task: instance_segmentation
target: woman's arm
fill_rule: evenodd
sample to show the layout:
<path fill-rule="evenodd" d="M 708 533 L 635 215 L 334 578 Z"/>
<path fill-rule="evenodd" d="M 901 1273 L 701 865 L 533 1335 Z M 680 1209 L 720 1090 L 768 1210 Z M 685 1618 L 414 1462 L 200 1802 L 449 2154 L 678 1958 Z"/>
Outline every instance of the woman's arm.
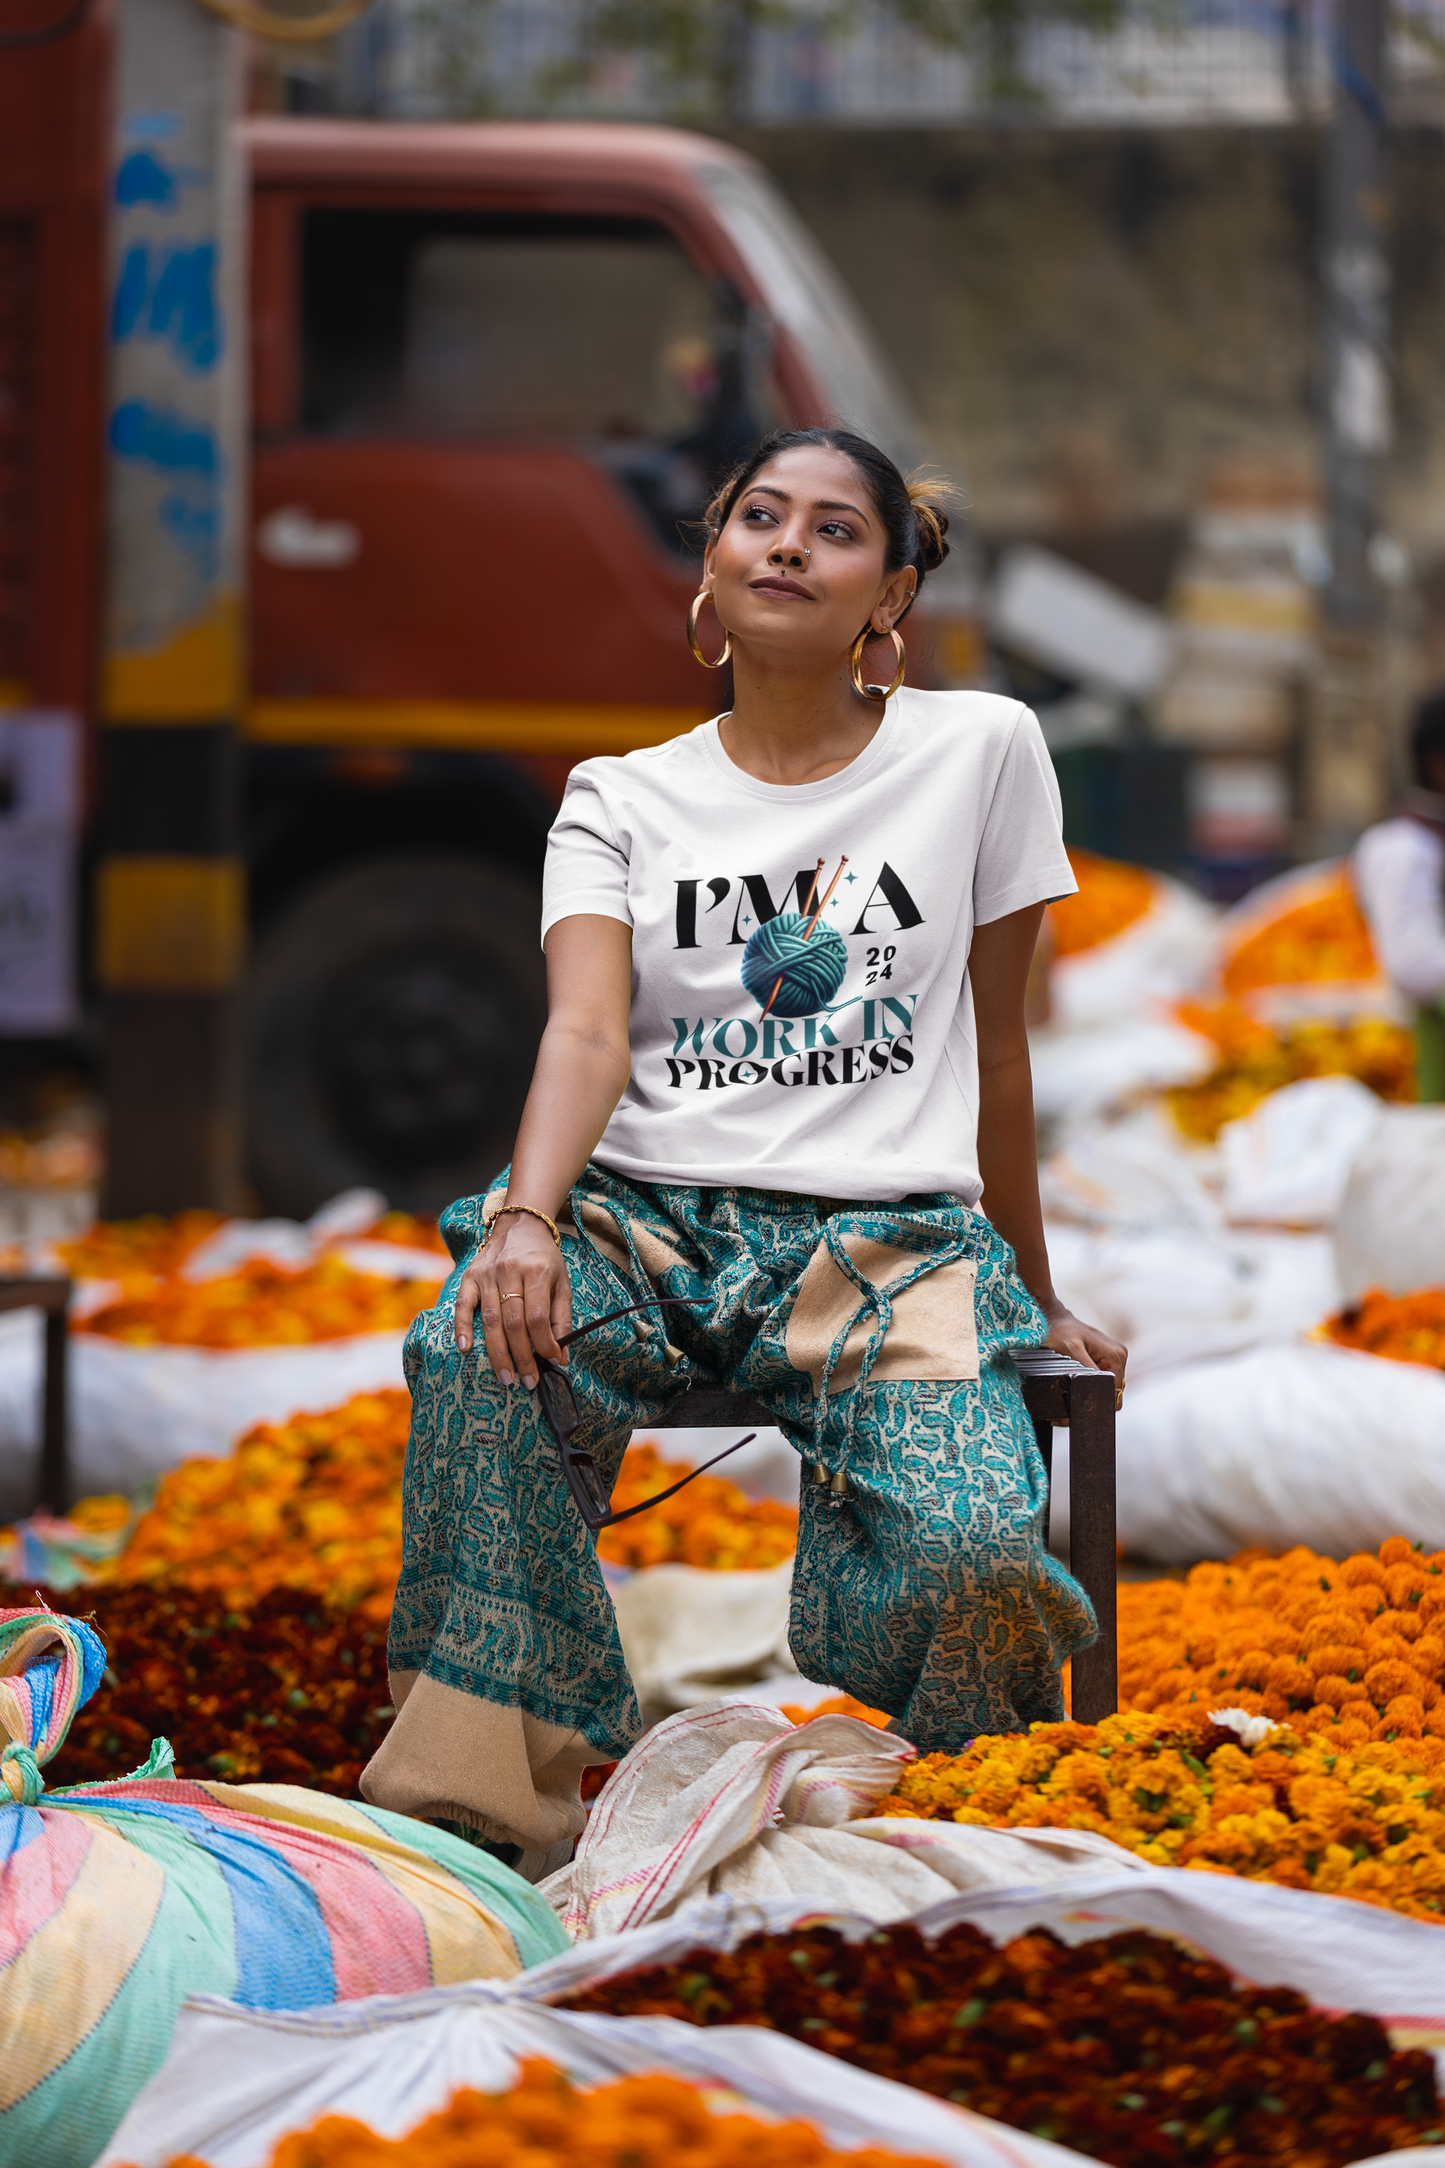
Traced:
<path fill-rule="evenodd" d="M 555 923 L 544 942 L 548 974 L 548 1015 L 512 1161 L 507 1201 L 558 1217 L 628 1083 L 630 1072 L 631 929 L 611 917 L 581 913 Z M 474 1313 L 479 1313 L 487 1358 L 501 1383 L 511 1385 L 515 1372 L 529 1391 L 537 1384 L 536 1354 L 566 1363 L 558 1338 L 571 1327 L 570 1292 L 564 1258 L 544 1224 L 524 1212 L 498 1219 L 494 1233 L 458 1288 L 455 1316 L 456 1345 L 464 1352 L 471 1344 Z"/>
<path fill-rule="evenodd" d="M 978 1161 L 984 1187 L 981 1203 L 995 1229 L 1013 1247 L 1022 1279 L 1049 1321 L 1048 1346 L 1091 1366 L 1112 1370 L 1121 1389 L 1127 1357 L 1125 1348 L 1096 1327 L 1083 1324 L 1067 1310 L 1053 1291 L 1038 1191 L 1036 1140 L 1024 999 L 1028 972 L 1045 907 L 1037 904 L 975 929 L 968 972 L 973 994 L 979 1069 Z"/>

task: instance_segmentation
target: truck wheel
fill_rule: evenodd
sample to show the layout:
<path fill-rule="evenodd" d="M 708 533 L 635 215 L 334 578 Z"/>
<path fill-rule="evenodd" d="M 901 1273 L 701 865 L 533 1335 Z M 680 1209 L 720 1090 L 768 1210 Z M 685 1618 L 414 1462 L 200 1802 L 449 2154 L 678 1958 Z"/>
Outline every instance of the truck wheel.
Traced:
<path fill-rule="evenodd" d="M 540 891 L 520 877 L 454 852 L 375 858 L 324 880 L 270 927 L 256 946 L 249 981 L 247 1050 L 250 1169 L 266 1209 L 300 1217 L 350 1185 L 373 1184 L 399 1207 L 427 1212 L 484 1187 L 509 1156 L 546 1013 L 545 967 L 539 943 Z"/>

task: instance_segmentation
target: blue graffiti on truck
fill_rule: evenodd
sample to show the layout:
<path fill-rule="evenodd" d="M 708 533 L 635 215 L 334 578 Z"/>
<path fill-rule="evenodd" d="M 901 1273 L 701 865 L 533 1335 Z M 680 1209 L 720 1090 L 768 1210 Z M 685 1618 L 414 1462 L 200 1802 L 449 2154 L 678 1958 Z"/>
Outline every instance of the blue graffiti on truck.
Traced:
<path fill-rule="evenodd" d="M 210 241 L 155 250 L 140 241 L 127 248 L 122 264 L 112 312 L 112 337 L 119 343 L 138 336 L 167 340 L 178 360 L 195 374 L 213 369 L 221 352 L 221 324 L 213 290 L 216 250 Z"/>
<path fill-rule="evenodd" d="M 218 579 L 222 520 L 219 484 L 220 457 L 215 435 L 206 424 L 138 398 L 120 404 L 111 415 L 109 442 L 117 457 L 166 475 L 170 485 L 156 508 L 160 525 L 208 585 Z"/>

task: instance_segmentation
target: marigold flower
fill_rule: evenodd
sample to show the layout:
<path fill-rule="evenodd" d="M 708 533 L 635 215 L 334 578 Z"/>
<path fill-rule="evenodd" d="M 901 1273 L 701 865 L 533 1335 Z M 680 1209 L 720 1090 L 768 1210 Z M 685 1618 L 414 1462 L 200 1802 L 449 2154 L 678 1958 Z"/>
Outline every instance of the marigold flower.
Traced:
<path fill-rule="evenodd" d="M 1049 906 L 1047 912 L 1057 956 L 1066 956 L 1088 950 L 1116 936 L 1145 915 L 1154 899 L 1154 886 L 1147 872 L 1136 866 L 1109 859 L 1071 845 L 1067 853 L 1078 887 L 1077 892 Z"/>

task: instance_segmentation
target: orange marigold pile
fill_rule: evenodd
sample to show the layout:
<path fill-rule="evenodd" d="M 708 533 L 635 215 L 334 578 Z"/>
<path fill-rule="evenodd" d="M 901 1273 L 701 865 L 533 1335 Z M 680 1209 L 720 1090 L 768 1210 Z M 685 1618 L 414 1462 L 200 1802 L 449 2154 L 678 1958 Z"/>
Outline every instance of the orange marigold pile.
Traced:
<path fill-rule="evenodd" d="M 1369 1291 L 1355 1304 L 1327 1320 L 1323 1331 L 1337 1343 L 1391 1359 L 1445 1369 L 1445 1288 L 1432 1288 L 1397 1297 L 1378 1289 Z"/>
<path fill-rule="evenodd" d="M 171 1216 L 147 1215 L 127 1220 L 98 1222 L 75 1240 L 58 1245 L 58 1253 L 75 1277 L 119 1281 L 124 1289 L 174 1275 L 194 1249 L 224 1223 L 224 1214 L 199 1209 L 179 1212 Z"/>
<path fill-rule="evenodd" d="M 1197 1564 L 1183 1583 L 1167 1580 L 1119 1588 L 1120 1706 L 1185 1721 L 1225 1704 L 1337 1740 L 1445 1737 L 1445 1551 L 1426 1556 L 1401 1538 L 1391 1538 L 1374 1554 L 1355 1554 L 1339 1563 L 1301 1546 L 1278 1558 L 1247 1552 L 1230 1562 Z"/>
<path fill-rule="evenodd" d="M 1049 906 L 1048 914 L 1056 955 L 1063 957 L 1091 949 L 1112 938 L 1144 916 L 1154 899 L 1154 886 L 1148 873 L 1137 866 L 1112 860 L 1071 845 L 1066 853 L 1078 884 L 1078 892 Z"/>
<path fill-rule="evenodd" d="M 1294 984 L 1370 981 L 1379 970 L 1366 923 L 1342 870 L 1320 888 L 1243 938 L 1222 973 L 1225 990 L 1235 997 L 1261 988 Z"/>
<path fill-rule="evenodd" d="M 876 1813 L 980 1826 L 1069 1828 L 1098 1833 L 1155 1865 L 1199 1869 L 1359 1900 L 1445 1924 L 1445 1739 L 1304 1736 L 1290 1727 L 1257 1727 L 1267 1735 L 1251 1745 L 1204 1714 L 1189 1722 L 1130 1711 L 1094 1725 L 1035 1725 L 1027 1735 L 982 1737 L 961 1755 L 931 1754 L 910 1765 Z"/>
<path fill-rule="evenodd" d="M 764 2121 L 745 2114 L 712 2114 L 696 2086 L 663 2074 L 629 2076 L 584 2092 L 558 2070 L 541 2060 L 527 2060 L 510 2092 L 494 2096 L 466 2088 L 454 2094 L 448 2106 L 394 2140 L 353 2119 L 328 2115 L 307 2131 L 284 2137 L 272 2155 L 271 2168 L 464 2168 L 643 2168 L 845 2168 L 931 2168 L 927 2162 L 878 2148 L 838 2153 L 808 2123 Z M 196 2156 L 179 2156 L 170 2168 L 207 2168 Z"/>
<path fill-rule="evenodd" d="M 1197 1142 L 1213 1142 L 1225 1122 L 1243 1117 L 1272 1092 L 1302 1078 L 1335 1075 L 1354 1076 L 1387 1101 L 1406 1102 L 1416 1097 L 1416 1047 L 1412 1033 L 1385 1019 L 1368 1018 L 1341 1025 L 1319 1020 L 1296 1021 L 1276 1033 L 1232 1002 L 1189 1001 L 1178 1005 L 1179 1020 L 1214 1042 L 1221 1056 L 1217 1067 L 1198 1083 L 1172 1088 L 1165 1094 L 1179 1128 Z"/>
<path fill-rule="evenodd" d="M 357 1607 L 364 1616 L 384 1622 L 389 1615 L 401 1558 L 401 1480 L 409 1421 L 409 1397 L 404 1390 L 359 1394 L 337 1409 L 295 1417 L 285 1424 L 261 1424 L 245 1435 L 230 1459 L 191 1459 L 163 1478 L 151 1508 L 140 1517 L 121 1556 L 99 1567 L 96 1577 L 111 1584 L 164 1583 L 217 1591 L 234 1609 L 245 1609 L 275 1588 L 313 1591 L 339 1607 Z"/>
<path fill-rule="evenodd" d="M 395 1280 L 352 1270 L 339 1258 L 327 1257 L 300 1272 L 289 1272 L 264 1259 L 250 1259 L 233 1274 L 196 1283 L 177 1277 L 154 1282 L 148 1289 L 128 1295 L 78 1321 L 74 1329 L 136 1345 L 176 1344 L 220 1348 L 300 1345 L 380 1331 L 402 1329 L 436 1299 L 444 1275 L 439 1269 L 437 1280 Z"/>
<path fill-rule="evenodd" d="M 750 1501 L 734 1483 L 706 1474 L 663 1505 L 620 1526 L 604 1529 L 598 1536 L 598 1554 L 609 1563 L 632 1569 L 668 1563 L 723 1570 L 760 1569 L 776 1567 L 792 1556 L 797 1546 L 798 1510 L 774 1501 Z M 620 1511 L 668 1488 L 688 1472 L 688 1463 L 665 1461 L 650 1442 L 627 1452 L 613 1494 L 613 1509 Z"/>

